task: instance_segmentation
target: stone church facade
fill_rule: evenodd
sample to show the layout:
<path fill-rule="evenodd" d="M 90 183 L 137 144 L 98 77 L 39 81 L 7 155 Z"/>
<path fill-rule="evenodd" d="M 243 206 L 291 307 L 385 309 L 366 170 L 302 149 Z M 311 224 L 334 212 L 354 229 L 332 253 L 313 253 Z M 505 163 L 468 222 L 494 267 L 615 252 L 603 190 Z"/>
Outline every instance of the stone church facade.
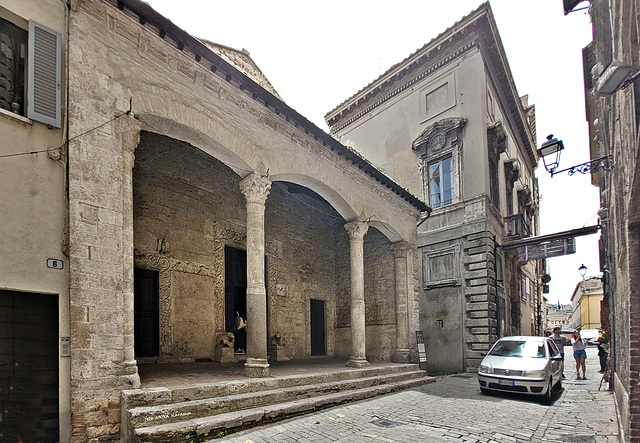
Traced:
<path fill-rule="evenodd" d="M 509 242 L 538 234 L 538 188 L 534 173 L 537 161 L 534 107 L 517 93 L 489 4 L 485 3 L 328 113 L 325 118 L 336 138 L 360 152 L 413 194 L 418 195 L 433 208 L 433 214 L 418 227 L 418 256 L 420 288 L 420 329 L 424 331 L 429 357 L 428 366 L 431 373 L 473 370 L 494 341 L 504 335 L 537 335 L 542 333 L 542 287 L 538 280 L 542 270 L 538 262 L 519 262 L 515 249 L 508 249 Z"/>
<path fill-rule="evenodd" d="M 0 153 L 8 158 L 18 152 L 11 174 L 1 174 L 2 204 L 14 217 L 3 222 L 1 297 L 3 310 L 11 313 L 10 329 L 14 330 L 29 306 L 42 306 L 32 328 L 39 322 L 49 328 L 42 345 L 56 369 L 51 374 L 51 432 L 62 441 L 113 441 L 120 433 L 120 391 L 140 386 L 138 365 L 229 358 L 219 346 L 232 329 L 236 310 L 247 319 L 246 376 L 267 377 L 272 359 L 299 359 L 315 356 L 341 357 L 349 366 L 362 367 L 375 360 L 405 362 L 417 360 L 413 332 L 419 328 L 416 223 L 430 208 L 390 179 L 353 150 L 341 144 L 285 104 L 247 54 L 193 38 L 139 0 L 73 0 L 66 9 L 59 1 L 0 0 L 0 19 L 19 29 L 27 42 L 30 21 L 46 25 L 54 37 L 51 55 L 61 64 L 53 86 L 60 101 L 51 106 L 61 122 L 40 121 L 11 106 L 0 114 L 1 131 L 12 135 Z M 14 348 L 31 345 L 29 337 L 2 337 Z M 14 193 L 16 180 L 28 186 Z"/>

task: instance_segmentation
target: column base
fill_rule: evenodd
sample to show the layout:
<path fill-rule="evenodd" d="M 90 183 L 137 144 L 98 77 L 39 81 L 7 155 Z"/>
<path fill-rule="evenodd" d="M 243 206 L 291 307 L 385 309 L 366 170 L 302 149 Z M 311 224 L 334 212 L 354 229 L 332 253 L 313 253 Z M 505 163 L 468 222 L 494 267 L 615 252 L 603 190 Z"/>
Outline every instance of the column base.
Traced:
<path fill-rule="evenodd" d="M 258 358 L 254 358 L 248 357 L 244 365 L 244 375 L 248 377 L 255 378 L 262 378 L 271 376 L 269 370 L 270 366 L 267 359 Z"/>
<path fill-rule="evenodd" d="M 391 361 L 397 363 L 410 363 L 411 360 L 410 351 L 409 349 L 396 349 L 394 355 L 391 357 Z"/>
<path fill-rule="evenodd" d="M 365 357 L 353 357 L 352 355 L 346 364 L 346 366 L 358 368 L 365 367 L 369 366 L 370 364 L 366 359 Z"/>

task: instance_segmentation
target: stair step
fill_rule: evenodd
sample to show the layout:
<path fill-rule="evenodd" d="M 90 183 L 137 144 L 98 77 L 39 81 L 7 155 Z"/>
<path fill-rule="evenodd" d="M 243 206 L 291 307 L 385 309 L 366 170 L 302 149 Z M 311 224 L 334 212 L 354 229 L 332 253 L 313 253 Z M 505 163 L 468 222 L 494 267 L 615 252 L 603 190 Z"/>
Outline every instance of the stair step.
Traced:
<path fill-rule="evenodd" d="M 424 378 L 425 374 L 422 370 L 385 374 L 385 375 L 335 381 L 251 392 L 172 403 L 168 402 L 158 405 L 133 407 L 128 410 L 128 418 L 131 425 L 135 428 L 145 426 L 151 423 L 155 426 L 168 423 L 181 421 L 186 417 L 192 420 L 201 417 L 227 413 L 236 410 L 250 409 L 274 403 L 297 400 L 345 391 L 350 391 L 384 385 L 390 385 L 404 381 Z"/>
<path fill-rule="evenodd" d="M 185 442 L 187 435 L 208 434 L 208 438 L 213 438 L 219 431 L 233 432 L 254 426 L 258 424 L 281 420 L 296 415 L 334 406 L 343 403 L 360 400 L 418 386 L 435 381 L 432 377 L 423 376 L 419 378 L 415 378 L 363 388 L 354 389 L 297 400 L 223 413 L 211 416 L 189 419 L 173 423 L 167 423 L 141 427 L 134 430 L 135 435 L 139 441 L 148 442 Z"/>
<path fill-rule="evenodd" d="M 179 402 L 232 395 L 263 390 L 268 390 L 345 380 L 409 372 L 419 371 L 419 366 L 414 364 L 401 364 L 394 366 L 355 369 L 328 373 L 320 372 L 291 375 L 281 377 L 249 379 L 205 384 L 198 384 L 193 386 L 170 389 L 164 388 L 152 388 L 123 391 L 128 407 L 159 405 L 171 402 Z"/>

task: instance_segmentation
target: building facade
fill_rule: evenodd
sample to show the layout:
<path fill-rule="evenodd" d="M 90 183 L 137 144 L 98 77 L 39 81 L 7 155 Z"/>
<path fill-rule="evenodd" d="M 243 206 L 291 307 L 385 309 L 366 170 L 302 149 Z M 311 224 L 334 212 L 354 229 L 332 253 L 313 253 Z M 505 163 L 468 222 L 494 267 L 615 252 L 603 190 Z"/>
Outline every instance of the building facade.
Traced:
<path fill-rule="evenodd" d="M 584 280 L 578 283 L 571 297 L 572 306 L 571 327 L 575 329 L 598 329 L 602 328 L 601 319 L 601 307 L 603 300 L 602 280 L 598 277 L 592 277 Z"/>
<path fill-rule="evenodd" d="M 3 75 L 7 66 L 15 79 L 29 78 L 45 49 L 54 79 L 43 86 L 30 81 L 15 87 L 2 77 L 0 133 L 11 135 L 0 146 L 0 195 L 3 239 L 0 256 L 3 349 L 3 376 L 9 385 L 26 377 L 18 371 L 44 362 L 20 390 L 32 394 L 29 398 L 2 390 L 3 423 L 17 439 L 46 428 L 42 441 L 116 441 L 120 435 L 120 392 L 140 386 L 139 365 L 165 362 L 192 362 L 198 359 L 225 359 L 220 340 L 233 330 L 235 311 L 247 319 L 246 376 L 268 377 L 270 359 L 298 359 L 313 356 L 341 357 L 349 366 L 364 367 L 372 360 L 407 362 L 417 359 L 413 333 L 419 327 L 417 281 L 417 220 L 429 208 L 349 148 L 337 142 L 284 103 L 246 53 L 195 39 L 139 0 L 85 0 L 65 2 L 32 0 L 0 0 Z M 45 41 L 28 52 L 31 37 L 44 33 Z M 14 353 L 28 348 L 38 355 Z M 41 96 L 53 99 L 40 106 Z M 30 112 L 33 103 L 41 115 Z"/>
<path fill-rule="evenodd" d="M 573 310 L 572 305 L 561 305 L 558 301 L 558 304 L 547 304 L 546 328 L 552 331 L 555 326 L 571 328 L 571 318 Z"/>
<path fill-rule="evenodd" d="M 614 391 L 621 420 L 621 428 L 624 441 L 640 442 L 640 304 L 640 194 L 639 129 L 640 113 L 638 97 L 640 93 L 640 48 L 638 44 L 640 3 L 636 0 L 591 0 L 589 9 L 593 30 L 593 42 L 583 50 L 586 105 L 590 136 L 590 152 L 592 160 L 611 166 L 591 175 L 593 184 L 599 186 L 601 191 L 600 221 L 602 226 L 601 245 L 601 270 L 603 274 L 604 305 L 609 311 L 612 334 L 612 381 L 610 386 Z M 565 13 L 569 13 L 579 2 L 565 2 Z"/>
<path fill-rule="evenodd" d="M 336 138 L 356 149 L 414 195 L 419 195 L 434 211 L 418 228 L 418 260 L 420 280 L 420 324 L 430 356 L 429 372 L 457 372 L 475 368 L 491 344 L 500 336 L 515 334 L 542 334 L 540 267 L 535 261 L 520 262 L 515 251 L 502 248 L 509 242 L 536 234 L 538 230 L 538 188 L 534 173 L 537 161 L 534 107 L 517 93 L 489 4 L 486 3 L 329 112 L 325 118 Z"/>

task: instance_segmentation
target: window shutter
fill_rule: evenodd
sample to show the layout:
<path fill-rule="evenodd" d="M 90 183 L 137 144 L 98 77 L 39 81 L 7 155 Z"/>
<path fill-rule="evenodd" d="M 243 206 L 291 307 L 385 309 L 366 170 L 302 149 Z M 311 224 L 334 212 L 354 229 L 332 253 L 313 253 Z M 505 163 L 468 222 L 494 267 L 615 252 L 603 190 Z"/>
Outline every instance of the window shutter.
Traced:
<path fill-rule="evenodd" d="M 60 128 L 61 124 L 61 34 L 34 21 L 29 21 L 28 95 L 27 117 L 34 120 Z"/>

